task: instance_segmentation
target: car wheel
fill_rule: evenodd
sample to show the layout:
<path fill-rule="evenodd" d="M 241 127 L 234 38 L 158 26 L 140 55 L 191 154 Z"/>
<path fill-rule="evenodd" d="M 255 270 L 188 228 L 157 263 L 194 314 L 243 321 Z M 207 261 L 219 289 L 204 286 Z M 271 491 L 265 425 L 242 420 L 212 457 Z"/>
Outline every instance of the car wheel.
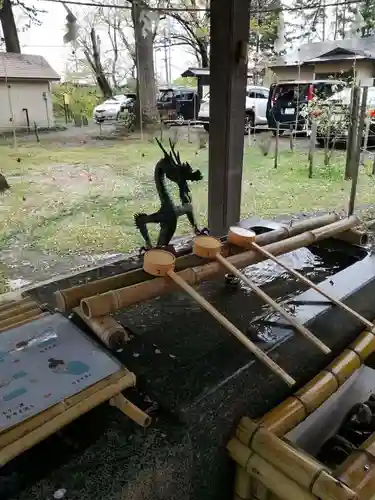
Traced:
<path fill-rule="evenodd" d="M 185 120 L 183 115 L 182 114 L 178 114 L 175 121 L 176 121 L 176 124 L 181 126 L 184 125 Z"/>
<path fill-rule="evenodd" d="M 254 124 L 255 118 L 253 113 L 247 113 L 245 116 L 245 127 L 244 129 L 245 135 L 249 134 L 254 128 Z"/>
<path fill-rule="evenodd" d="M 204 124 L 203 127 L 206 132 L 209 132 L 209 124 Z"/>

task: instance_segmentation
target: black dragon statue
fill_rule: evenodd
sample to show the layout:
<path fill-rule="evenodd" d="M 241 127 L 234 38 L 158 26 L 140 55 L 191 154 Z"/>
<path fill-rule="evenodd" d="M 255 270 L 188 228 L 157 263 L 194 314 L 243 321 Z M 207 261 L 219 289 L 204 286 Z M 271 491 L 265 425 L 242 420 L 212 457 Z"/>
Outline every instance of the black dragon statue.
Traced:
<path fill-rule="evenodd" d="M 154 172 L 154 178 L 160 201 L 160 207 L 158 211 L 151 214 L 139 213 L 134 215 L 135 224 L 142 235 L 146 245 L 140 251 L 152 248 L 152 245 L 148 230 L 147 225 L 151 223 L 160 225 L 160 230 L 156 245 L 156 247 L 166 247 L 170 248 L 170 242 L 176 230 L 179 217 L 186 215 L 195 234 L 208 234 L 208 229 L 199 230 L 193 212 L 191 192 L 188 185 L 188 181 L 200 181 L 203 177 L 199 170 L 193 170 L 189 163 L 185 162 L 181 162 L 179 153 L 175 151 L 175 145 L 169 139 L 170 149 L 170 153 L 168 153 L 158 139 L 155 138 L 157 143 L 163 152 L 165 156 L 157 162 Z M 179 191 L 180 205 L 175 205 L 167 189 L 166 183 L 166 179 L 177 184 Z"/>

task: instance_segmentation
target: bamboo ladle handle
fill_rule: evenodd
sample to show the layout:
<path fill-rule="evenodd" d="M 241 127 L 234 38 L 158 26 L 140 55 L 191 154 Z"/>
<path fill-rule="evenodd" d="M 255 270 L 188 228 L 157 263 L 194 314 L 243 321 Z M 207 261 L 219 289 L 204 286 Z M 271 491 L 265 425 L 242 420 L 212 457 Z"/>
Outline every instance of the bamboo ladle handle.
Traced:
<path fill-rule="evenodd" d="M 214 238 L 207 236 L 201 236 L 196 238 L 194 246 L 194 253 L 203 257 L 214 258 L 224 267 L 249 286 L 251 290 L 259 296 L 263 301 L 267 303 L 285 319 L 299 332 L 306 338 L 316 345 L 320 350 L 327 354 L 331 352 L 330 348 L 327 346 L 309 330 L 301 324 L 291 315 L 261 289 L 251 280 L 234 266 L 220 254 L 221 243 Z"/>
<path fill-rule="evenodd" d="M 319 288 L 317 285 L 297 271 L 285 264 L 275 256 L 254 242 L 255 232 L 247 230 L 243 228 L 231 227 L 228 234 L 228 241 L 244 248 L 253 248 L 260 253 L 277 264 L 284 269 L 290 274 L 306 284 L 311 288 L 354 317 L 370 330 L 375 335 L 375 327 L 372 323 L 357 312 L 332 295 Z"/>
<path fill-rule="evenodd" d="M 175 259 L 173 255 L 168 252 L 161 250 L 149 250 L 144 257 L 144 270 L 150 274 L 157 276 L 165 276 L 171 279 L 195 301 L 210 314 L 233 335 L 251 352 L 262 362 L 270 368 L 274 373 L 280 377 L 290 386 L 295 385 L 295 380 L 288 374 L 234 325 L 205 299 L 192 287 L 182 279 L 179 275 L 174 272 L 174 263 Z"/>

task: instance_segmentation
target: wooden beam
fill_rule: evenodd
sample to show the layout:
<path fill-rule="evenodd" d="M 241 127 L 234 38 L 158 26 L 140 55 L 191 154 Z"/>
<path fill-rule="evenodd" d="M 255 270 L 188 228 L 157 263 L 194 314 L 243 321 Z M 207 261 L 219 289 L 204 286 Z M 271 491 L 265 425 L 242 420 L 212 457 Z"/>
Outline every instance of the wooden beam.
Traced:
<path fill-rule="evenodd" d="M 210 124 L 209 169 L 208 219 L 209 227 L 213 235 L 220 235 L 225 234 L 229 226 L 239 221 L 240 217 L 244 133 L 245 101 L 245 92 L 247 80 L 247 45 L 249 30 L 249 2 L 242 0 L 211 0 L 210 99 Z"/>

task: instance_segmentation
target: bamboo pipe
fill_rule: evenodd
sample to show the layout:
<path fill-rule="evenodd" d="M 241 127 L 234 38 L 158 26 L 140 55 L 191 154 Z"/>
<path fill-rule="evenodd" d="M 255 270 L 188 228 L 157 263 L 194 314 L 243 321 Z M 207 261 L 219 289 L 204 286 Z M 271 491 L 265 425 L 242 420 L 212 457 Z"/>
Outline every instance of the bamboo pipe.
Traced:
<path fill-rule="evenodd" d="M 291 377 L 234 325 L 177 274 L 174 271 L 175 258 L 174 255 L 163 250 L 149 250 L 144 256 L 144 270 L 148 273 L 155 276 L 162 276 L 170 279 L 180 288 L 184 291 L 196 302 L 233 335 L 253 354 L 263 363 L 290 386 L 295 383 L 294 379 Z"/>
<path fill-rule="evenodd" d="M 112 384 L 98 391 L 89 397 L 82 400 L 75 405 L 67 408 L 64 412 L 56 416 L 41 426 L 33 430 L 2 449 L 0 453 L 0 466 L 4 465 L 11 460 L 20 454 L 29 449 L 61 428 L 73 421 L 81 415 L 111 398 L 115 395 L 124 390 L 135 385 L 135 375 L 129 371 L 124 377 L 114 384 Z"/>
<path fill-rule="evenodd" d="M 334 236 L 334 240 L 335 239 L 349 243 L 355 245 L 364 246 L 368 244 L 369 237 L 367 232 L 358 230 L 356 229 L 353 229 L 346 231 L 336 236 Z"/>
<path fill-rule="evenodd" d="M 77 314 L 107 347 L 113 350 L 118 349 L 124 345 L 129 339 L 129 337 L 124 327 L 111 316 L 101 316 L 96 318 L 88 319 L 82 312 L 81 308 L 78 307 L 73 309 L 73 312 Z"/>
<path fill-rule="evenodd" d="M 255 233 L 240 227 L 231 227 L 228 234 L 228 240 L 232 243 L 244 248 L 253 248 L 264 256 L 277 264 L 299 280 L 311 287 L 314 290 L 354 317 L 359 321 L 373 333 L 375 334 L 375 329 L 373 323 L 368 320 L 335 297 L 321 289 L 309 279 L 304 276 L 300 273 L 284 263 L 265 249 L 259 246 L 255 241 Z"/>
<path fill-rule="evenodd" d="M 55 292 L 55 297 L 57 308 L 61 311 L 65 312 L 70 310 L 79 305 L 82 299 L 123 287 L 132 285 L 152 278 L 141 269 L 138 269 L 105 278 Z M 314 229 L 334 222 L 340 219 L 339 215 L 335 213 L 331 213 L 305 220 L 296 222 L 289 226 L 283 226 L 278 229 L 261 234 L 257 236 L 256 241 L 259 245 L 264 245 L 276 242 L 299 234 L 305 231 Z M 201 264 L 200 259 L 190 254 L 190 255 L 179 257 L 176 262 L 176 268 L 178 271 L 193 267 Z M 224 255 L 229 249 L 229 245 L 224 244 Z"/>
<path fill-rule="evenodd" d="M 193 252 L 197 255 L 203 258 L 215 259 L 232 274 L 241 280 L 249 286 L 251 290 L 276 311 L 285 319 L 300 333 L 311 342 L 315 344 L 318 348 L 326 354 L 330 353 L 331 351 L 325 344 L 308 330 L 305 326 L 301 324 L 275 301 L 262 290 L 250 279 L 236 268 L 226 259 L 221 254 L 221 244 L 219 240 L 210 236 L 198 236 L 194 242 Z"/>
<path fill-rule="evenodd" d="M 166 279 L 155 279 L 90 297 L 82 300 L 81 305 L 84 314 L 88 318 L 105 315 L 118 310 L 176 290 L 176 285 L 165 280 Z M 284 241 L 272 243 L 264 248 L 273 254 L 280 255 L 304 246 L 308 246 L 318 241 L 332 236 L 338 232 L 347 230 L 360 223 L 357 217 L 353 216 L 326 226 L 325 231 L 313 230 L 291 237 Z M 211 279 L 226 272 L 218 262 L 212 262 L 208 264 L 186 269 L 177 274 L 191 285 Z M 258 252 L 251 250 L 228 257 L 228 261 L 239 269 L 266 259 Z"/>

